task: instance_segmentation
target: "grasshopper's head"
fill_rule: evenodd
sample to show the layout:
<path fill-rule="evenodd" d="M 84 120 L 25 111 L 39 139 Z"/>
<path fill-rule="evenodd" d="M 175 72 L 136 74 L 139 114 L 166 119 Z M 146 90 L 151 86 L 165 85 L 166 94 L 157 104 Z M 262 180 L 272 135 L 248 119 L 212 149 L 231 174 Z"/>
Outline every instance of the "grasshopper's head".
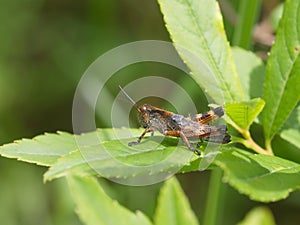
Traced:
<path fill-rule="evenodd" d="M 151 105 L 147 104 L 144 104 L 138 107 L 137 108 L 137 109 L 139 113 L 139 120 L 141 124 L 144 128 L 148 127 L 148 126 L 150 122 L 150 118 L 152 114 L 153 116 L 154 108 L 156 108 Z"/>
<path fill-rule="evenodd" d="M 126 97 L 130 100 L 133 105 L 137 110 L 139 113 L 139 120 L 142 126 L 145 128 L 148 126 L 151 112 L 153 108 L 154 107 L 148 104 L 144 104 L 140 106 L 138 106 L 134 100 L 123 90 L 121 86 L 119 86 L 120 89 Z"/>

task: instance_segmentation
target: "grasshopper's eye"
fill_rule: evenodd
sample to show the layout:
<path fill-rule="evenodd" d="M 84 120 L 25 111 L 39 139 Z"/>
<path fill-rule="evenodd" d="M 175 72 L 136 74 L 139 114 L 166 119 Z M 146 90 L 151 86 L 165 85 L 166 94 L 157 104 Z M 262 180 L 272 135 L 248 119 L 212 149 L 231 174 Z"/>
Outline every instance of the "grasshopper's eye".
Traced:
<path fill-rule="evenodd" d="M 143 106 L 143 110 L 147 111 L 145 110 L 147 110 L 146 106 Z"/>

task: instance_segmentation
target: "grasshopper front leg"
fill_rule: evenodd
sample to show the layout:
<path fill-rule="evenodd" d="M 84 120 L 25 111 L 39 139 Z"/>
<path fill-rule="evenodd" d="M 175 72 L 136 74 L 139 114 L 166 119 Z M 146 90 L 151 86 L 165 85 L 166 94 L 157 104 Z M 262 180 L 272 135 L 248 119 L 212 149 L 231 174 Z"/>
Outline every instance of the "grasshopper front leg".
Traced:
<path fill-rule="evenodd" d="M 145 130 L 137 140 L 138 141 L 129 142 L 128 145 L 129 146 L 135 145 L 140 143 L 142 139 L 145 135 L 146 133 L 151 132 L 151 136 L 153 136 L 154 132 L 154 129 L 152 128 L 146 128 Z"/>

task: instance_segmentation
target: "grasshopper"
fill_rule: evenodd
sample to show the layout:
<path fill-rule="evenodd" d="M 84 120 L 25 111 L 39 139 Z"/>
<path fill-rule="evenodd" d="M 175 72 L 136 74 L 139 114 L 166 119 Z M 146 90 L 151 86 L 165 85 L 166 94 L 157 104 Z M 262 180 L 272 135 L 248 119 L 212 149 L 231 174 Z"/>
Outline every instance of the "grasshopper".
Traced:
<path fill-rule="evenodd" d="M 224 108 L 221 106 L 213 109 L 209 111 L 191 116 L 185 117 L 182 115 L 158 108 L 149 104 L 145 104 L 138 106 L 136 102 L 119 86 L 120 89 L 127 98 L 128 98 L 139 113 L 139 119 L 141 124 L 145 129 L 144 131 L 136 141 L 127 143 L 130 146 L 140 143 L 142 139 L 147 133 L 151 132 L 151 136 L 153 136 L 156 129 L 165 136 L 169 136 L 180 137 L 189 150 L 195 153 L 200 156 L 201 152 L 191 146 L 191 144 L 189 140 L 194 139 L 206 140 L 207 141 L 226 144 L 230 142 L 230 136 L 227 132 L 227 129 L 225 125 L 213 126 L 207 125 L 211 122 L 215 120 L 224 115 Z"/>

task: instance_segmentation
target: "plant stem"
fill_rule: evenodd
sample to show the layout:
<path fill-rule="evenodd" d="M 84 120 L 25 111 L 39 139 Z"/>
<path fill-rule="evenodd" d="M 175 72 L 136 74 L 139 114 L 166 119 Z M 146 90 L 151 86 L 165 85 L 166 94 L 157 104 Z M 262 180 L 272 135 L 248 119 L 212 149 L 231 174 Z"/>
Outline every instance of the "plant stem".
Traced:
<path fill-rule="evenodd" d="M 219 209 L 222 208 L 223 202 L 223 198 L 222 191 L 224 186 L 222 182 L 222 178 L 223 174 L 222 170 L 218 168 L 215 168 L 211 173 L 207 198 L 204 216 L 203 224 L 206 225 L 213 225 L 218 224 L 217 222 L 217 218 L 219 218 L 219 213 L 220 215 Z"/>
<path fill-rule="evenodd" d="M 253 27 L 257 19 L 257 17 L 259 13 L 261 4 L 261 0 L 242 0 L 244 1 L 240 1 L 239 10 L 238 8 L 239 19 L 236 27 L 235 28 L 233 39 L 233 45 L 236 45 L 244 48 L 247 49 L 251 48 L 251 42 Z"/>
<path fill-rule="evenodd" d="M 266 151 L 273 154 L 272 146 L 271 145 L 271 139 L 267 139 L 265 142 L 266 147 Z"/>
<path fill-rule="evenodd" d="M 237 125 L 231 120 L 230 123 L 239 133 L 241 133 L 244 138 L 245 139 L 238 141 L 241 143 L 246 147 L 253 150 L 258 153 L 268 155 L 274 155 L 271 146 L 271 144 L 266 141 L 266 149 L 264 149 L 257 144 L 252 138 L 250 133 L 249 130 L 243 129 L 241 128 Z"/>
<path fill-rule="evenodd" d="M 252 149 L 258 153 L 263 154 L 270 155 L 274 155 L 272 151 L 267 151 L 269 150 L 264 149 L 257 144 L 252 138 L 249 131 L 246 131 L 246 135 L 245 136 L 243 135 L 245 139 L 244 145 L 249 148 Z"/>

